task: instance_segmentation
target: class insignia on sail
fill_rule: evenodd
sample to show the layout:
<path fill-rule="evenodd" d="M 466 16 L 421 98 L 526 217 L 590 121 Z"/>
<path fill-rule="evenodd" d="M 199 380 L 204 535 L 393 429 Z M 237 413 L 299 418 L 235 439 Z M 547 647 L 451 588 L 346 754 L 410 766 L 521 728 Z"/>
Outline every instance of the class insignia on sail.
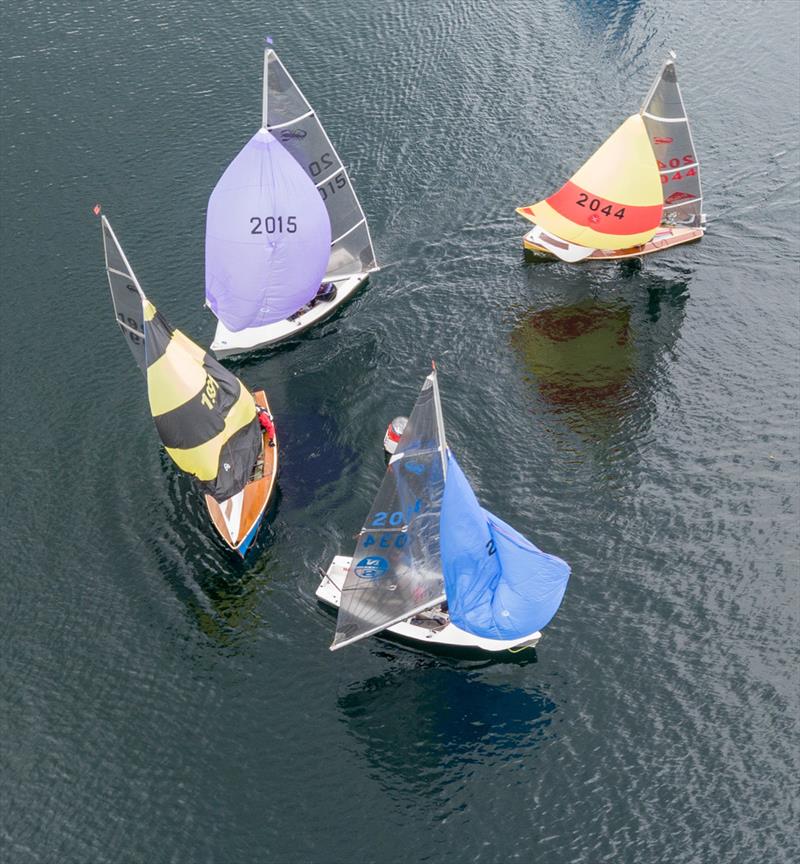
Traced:
<path fill-rule="evenodd" d="M 666 61 L 649 92 L 639 113 L 627 119 L 557 193 L 537 203 L 518 208 L 516 212 L 535 224 L 524 240 L 525 249 L 549 254 L 570 263 L 588 259 L 622 258 L 645 254 L 700 238 L 703 234 L 702 203 L 698 164 L 672 58 Z"/>

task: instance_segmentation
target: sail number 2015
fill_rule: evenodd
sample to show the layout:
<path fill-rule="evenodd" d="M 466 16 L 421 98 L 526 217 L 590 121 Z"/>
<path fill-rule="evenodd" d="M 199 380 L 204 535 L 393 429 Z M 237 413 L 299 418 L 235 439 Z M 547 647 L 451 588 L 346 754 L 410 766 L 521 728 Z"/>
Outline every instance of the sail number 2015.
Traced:
<path fill-rule="evenodd" d="M 586 207 L 592 211 L 598 211 L 607 216 L 613 216 L 619 219 L 624 218 L 626 208 L 622 207 L 612 214 L 612 205 L 608 204 L 602 207 L 603 201 L 597 198 L 590 198 L 587 193 L 581 192 L 576 202 L 577 206 Z"/>
<path fill-rule="evenodd" d="M 265 233 L 265 234 L 282 233 L 295 233 L 297 230 L 297 221 L 295 216 L 289 216 L 285 218 L 282 216 L 267 216 L 263 218 L 254 216 L 250 218 L 251 229 L 250 233 L 254 235 Z"/>

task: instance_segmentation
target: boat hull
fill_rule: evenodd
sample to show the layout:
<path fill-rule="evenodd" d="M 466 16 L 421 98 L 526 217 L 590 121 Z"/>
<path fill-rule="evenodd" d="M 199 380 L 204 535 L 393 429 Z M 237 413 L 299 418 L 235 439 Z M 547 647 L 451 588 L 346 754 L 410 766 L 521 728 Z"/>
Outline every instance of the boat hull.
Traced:
<path fill-rule="evenodd" d="M 270 447 L 266 431 L 262 436 L 262 448 L 260 456 L 260 469 L 257 465 L 258 477 L 250 481 L 240 493 L 220 503 L 210 495 L 205 495 L 205 501 L 212 523 L 225 544 L 243 558 L 252 546 L 267 507 L 274 493 L 278 468 L 278 447 L 277 434 L 274 448 Z M 257 404 L 269 410 L 269 404 L 264 391 L 256 391 L 253 396 Z"/>
<path fill-rule="evenodd" d="M 335 282 L 336 295 L 333 300 L 319 302 L 307 311 L 291 320 L 287 319 L 260 327 L 248 328 L 236 332 L 228 330 L 222 322 L 218 322 L 214 339 L 210 347 L 219 359 L 245 353 L 276 345 L 301 333 L 329 317 L 358 291 L 369 280 L 369 273 L 363 273 Z"/>
<path fill-rule="evenodd" d="M 496 640 L 479 637 L 460 629 L 450 622 L 446 613 L 434 613 L 427 618 L 425 613 L 393 625 L 377 634 L 381 637 L 394 639 L 439 653 L 464 653 L 484 655 L 515 654 L 528 648 L 534 648 L 541 638 L 541 632 L 536 632 L 516 640 Z M 335 556 L 316 591 L 316 598 L 323 604 L 334 609 L 339 609 L 341 595 L 340 587 L 343 583 L 352 559 L 346 556 Z M 443 623 L 439 627 L 434 620 L 438 617 Z"/>
<path fill-rule="evenodd" d="M 618 250 L 607 250 L 597 249 L 582 261 L 615 260 L 620 260 L 647 255 L 680 245 L 700 240 L 705 233 L 703 227 L 665 226 L 660 227 L 653 238 L 644 245 Z M 529 232 L 523 237 L 523 246 L 526 251 L 545 257 L 551 260 L 558 260 L 551 252 L 533 242 Z"/>

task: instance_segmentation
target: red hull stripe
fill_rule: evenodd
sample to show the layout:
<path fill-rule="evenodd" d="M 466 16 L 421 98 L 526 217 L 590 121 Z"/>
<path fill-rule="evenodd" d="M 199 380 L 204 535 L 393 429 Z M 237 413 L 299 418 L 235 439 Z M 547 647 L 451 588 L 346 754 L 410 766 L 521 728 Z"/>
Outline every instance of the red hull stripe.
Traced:
<path fill-rule="evenodd" d="M 565 218 L 574 223 L 601 233 L 613 235 L 633 235 L 653 229 L 661 223 L 662 205 L 640 206 L 622 204 L 592 195 L 569 180 L 560 190 L 546 200 L 553 209 Z"/>

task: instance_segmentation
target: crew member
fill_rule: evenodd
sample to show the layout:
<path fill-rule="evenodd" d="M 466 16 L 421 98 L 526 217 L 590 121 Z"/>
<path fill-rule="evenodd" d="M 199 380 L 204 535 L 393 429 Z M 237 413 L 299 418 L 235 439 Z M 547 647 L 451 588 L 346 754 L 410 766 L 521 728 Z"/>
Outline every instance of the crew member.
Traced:
<path fill-rule="evenodd" d="M 262 429 L 267 433 L 270 447 L 275 447 L 275 427 L 271 413 L 266 409 L 258 405 L 256 407 L 258 421 Z"/>

